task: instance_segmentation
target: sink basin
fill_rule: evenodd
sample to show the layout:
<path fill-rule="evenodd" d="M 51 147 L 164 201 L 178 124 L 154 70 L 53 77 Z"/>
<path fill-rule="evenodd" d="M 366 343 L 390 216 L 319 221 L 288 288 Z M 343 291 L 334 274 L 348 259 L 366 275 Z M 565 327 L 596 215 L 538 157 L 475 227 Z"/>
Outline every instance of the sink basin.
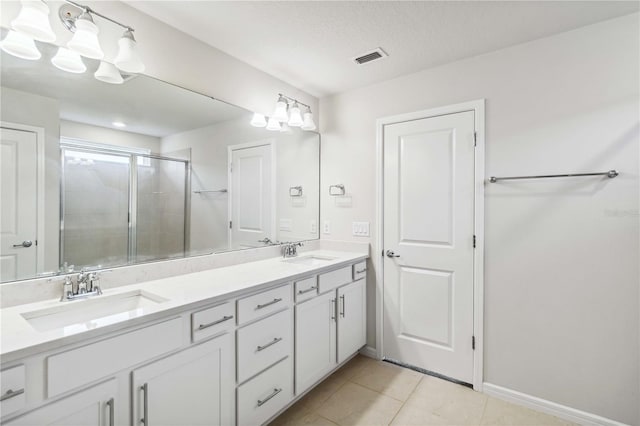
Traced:
<path fill-rule="evenodd" d="M 336 259 L 337 258 L 331 257 L 327 257 L 311 255 L 312 256 L 305 256 L 290 258 L 282 260 L 283 262 L 302 265 L 309 266 L 318 266 L 323 265 L 327 263 Z"/>
<path fill-rule="evenodd" d="M 145 308 L 153 307 L 168 300 L 152 293 L 140 290 L 135 290 L 111 296 L 95 296 L 89 299 L 69 302 L 61 302 L 56 306 L 24 313 L 21 314 L 33 328 L 39 331 L 46 331 L 58 329 L 73 332 L 83 331 L 137 317 L 143 313 Z"/>

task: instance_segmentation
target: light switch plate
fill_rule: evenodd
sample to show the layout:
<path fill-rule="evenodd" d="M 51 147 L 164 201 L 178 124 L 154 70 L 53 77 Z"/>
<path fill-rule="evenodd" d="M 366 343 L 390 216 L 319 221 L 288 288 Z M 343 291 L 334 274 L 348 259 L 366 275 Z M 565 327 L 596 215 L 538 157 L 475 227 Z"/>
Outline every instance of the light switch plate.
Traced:
<path fill-rule="evenodd" d="M 352 225 L 352 233 L 354 236 L 369 237 L 370 235 L 370 223 L 368 222 L 353 222 Z"/>
<path fill-rule="evenodd" d="M 323 224 L 323 233 L 325 234 L 329 234 L 331 233 L 330 226 L 330 221 L 326 220 L 325 220 Z"/>

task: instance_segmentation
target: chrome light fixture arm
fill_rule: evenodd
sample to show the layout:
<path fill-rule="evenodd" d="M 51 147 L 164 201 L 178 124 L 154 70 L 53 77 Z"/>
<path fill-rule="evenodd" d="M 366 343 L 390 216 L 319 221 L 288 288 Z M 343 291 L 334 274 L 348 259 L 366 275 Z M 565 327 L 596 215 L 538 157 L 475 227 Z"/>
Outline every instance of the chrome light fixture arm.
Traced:
<path fill-rule="evenodd" d="M 96 11 L 90 7 L 85 5 L 80 4 L 72 0 L 62 0 L 65 2 L 79 9 L 84 13 L 86 13 L 98 16 L 119 26 L 123 28 L 127 31 L 134 32 L 134 28 L 131 27 L 109 17 Z M 60 18 L 65 26 L 71 31 L 75 30 L 74 22 L 76 17 L 67 15 L 68 11 L 60 7 Z"/>

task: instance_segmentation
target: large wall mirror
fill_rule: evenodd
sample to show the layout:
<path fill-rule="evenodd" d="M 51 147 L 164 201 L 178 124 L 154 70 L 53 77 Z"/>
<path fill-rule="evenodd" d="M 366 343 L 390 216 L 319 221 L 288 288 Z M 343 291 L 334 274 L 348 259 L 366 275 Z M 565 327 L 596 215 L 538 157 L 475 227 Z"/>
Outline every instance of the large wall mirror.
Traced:
<path fill-rule="evenodd" d="M 43 57 L 36 61 L 24 60 L 2 53 L 1 60 L 1 265 L 1 282 L 5 282 L 77 270 L 110 267 L 261 246 L 286 241 L 318 239 L 320 138 L 317 133 L 293 129 L 280 133 L 250 126 L 251 112 L 144 75 L 125 76 L 123 84 L 109 84 L 93 78 L 100 62 L 84 58 L 87 70 L 79 75 L 62 71 L 50 64 L 57 47 L 39 43 Z"/>

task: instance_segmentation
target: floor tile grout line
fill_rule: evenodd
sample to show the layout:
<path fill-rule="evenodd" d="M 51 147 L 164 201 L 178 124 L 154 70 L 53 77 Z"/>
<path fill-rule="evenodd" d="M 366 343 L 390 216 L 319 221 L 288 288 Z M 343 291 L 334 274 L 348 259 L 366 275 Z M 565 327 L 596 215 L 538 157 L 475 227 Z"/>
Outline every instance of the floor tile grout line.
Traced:
<path fill-rule="evenodd" d="M 407 398 L 408 399 L 404 402 L 402 404 L 391 420 L 387 425 L 391 425 L 400 412 L 404 407 L 416 390 L 424 378 L 424 375 L 423 375 Z"/>

